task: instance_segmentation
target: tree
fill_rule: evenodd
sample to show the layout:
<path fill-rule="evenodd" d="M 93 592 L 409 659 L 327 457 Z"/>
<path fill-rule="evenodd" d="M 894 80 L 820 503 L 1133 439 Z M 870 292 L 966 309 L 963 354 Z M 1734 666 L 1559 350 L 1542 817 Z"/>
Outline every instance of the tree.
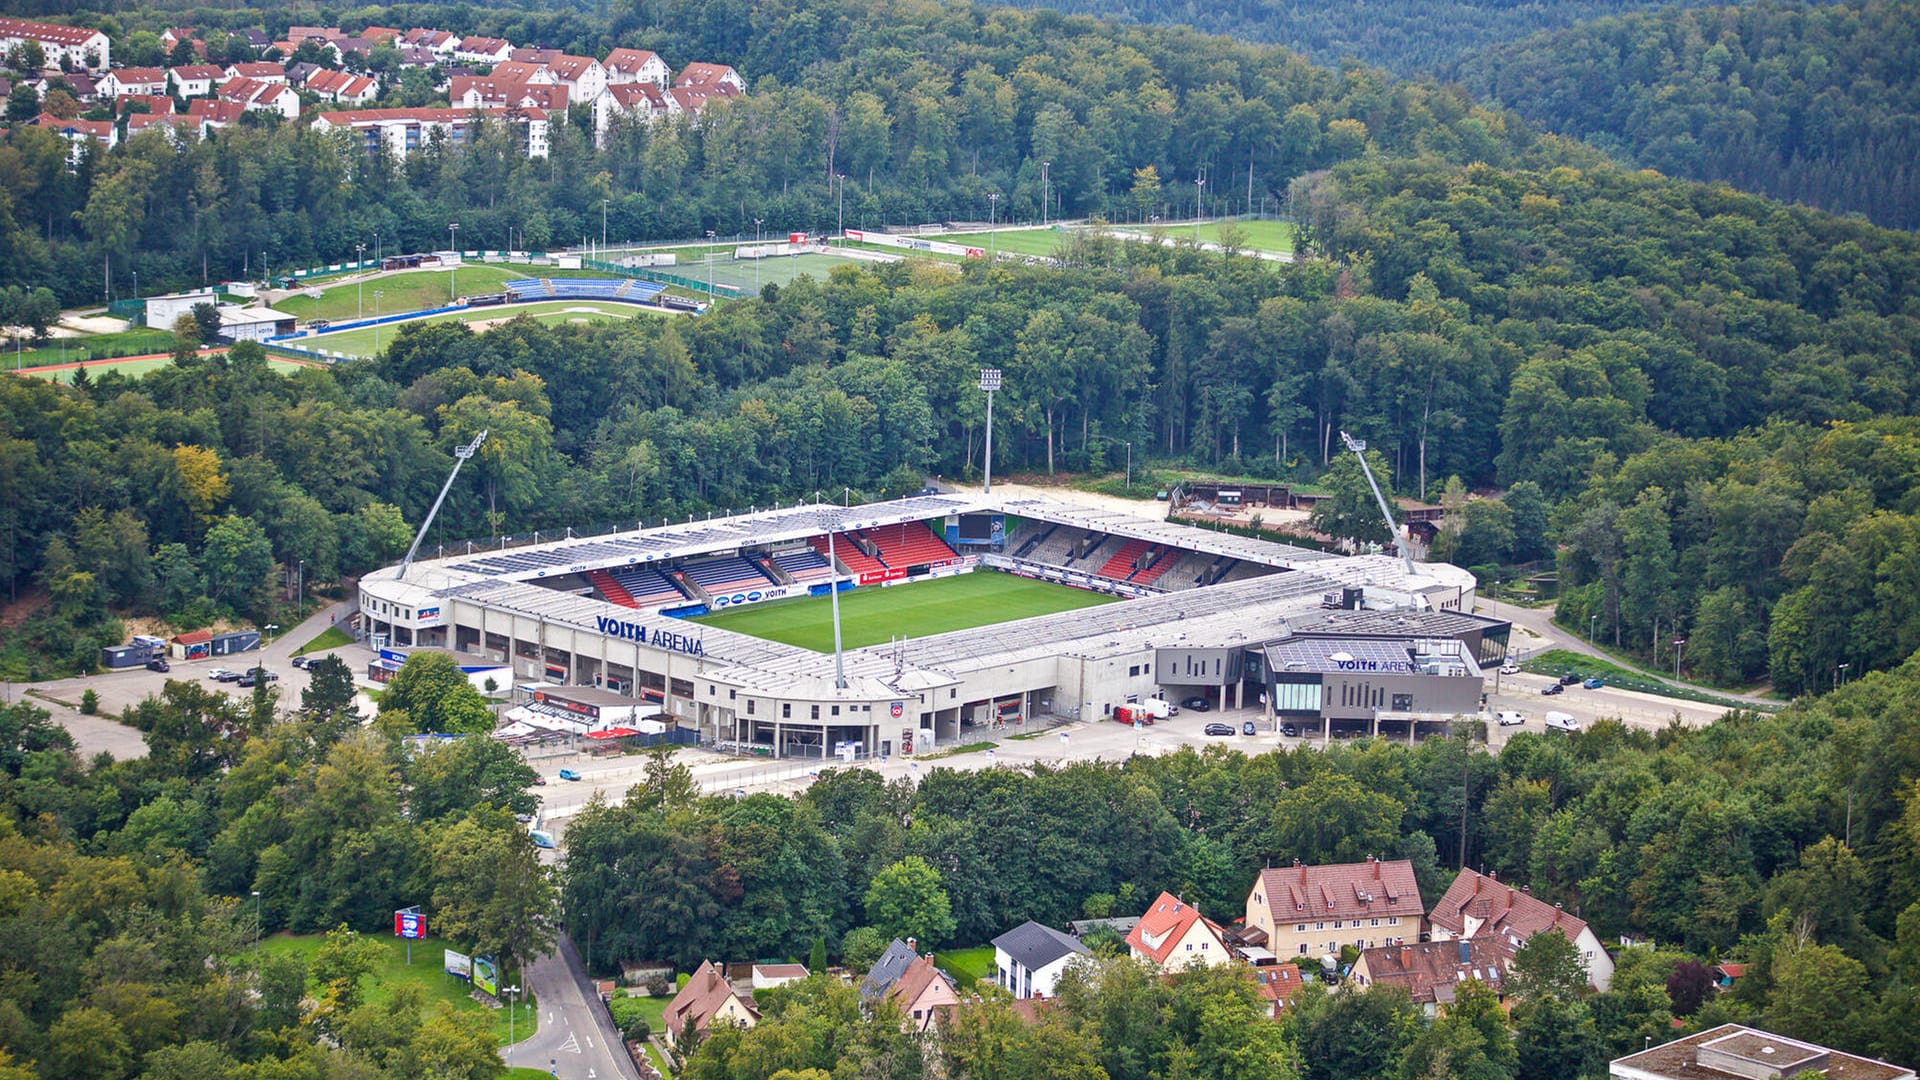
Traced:
<path fill-rule="evenodd" d="M 208 529 L 204 543 L 201 562 L 210 598 L 227 602 L 244 612 L 263 615 L 269 608 L 274 584 L 274 564 L 271 542 L 257 521 L 249 517 L 230 515 L 218 520 Z"/>
<path fill-rule="evenodd" d="M 1400 1068 L 1401 1080 L 1453 1078 L 1460 1080 L 1512 1080 L 1517 1057 L 1497 995 L 1477 979 L 1458 984 L 1455 1002 L 1420 1035 L 1409 1048 Z"/>
<path fill-rule="evenodd" d="M 1865 966 L 1833 945 L 1805 944 L 1776 956 L 1773 967 L 1774 991 L 1766 1015 L 1766 1029 L 1793 1038 L 1815 1041 L 1844 1050 L 1865 1051 L 1874 1010 Z"/>
<path fill-rule="evenodd" d="M 1311 527 L 1322 534 L 1359 545 L 1374 544 L 1391 547 L 1395 539 L 1383 520 L 1364 471 L 1351 455 L 1343 453 L 1332 462 L 1320 484 L 1330 492 L 1329 496 L 1315 502 L 1309 516 Z M 1368 450 L 1367 460 L 1380 487 L 1391 503 L 1392 491 L 1390 476 L 1385 461 L 1377 451 Z"/>
<path fill-rule="evenodd" d="M 490 952 L 497 951 L 504 965 L 510 959 L 525 962 L 548 951 L 553 945 L 557 892 L 526 832 L 503 811 L 478 810 L 438 829 L 430 843 L 434 870 L 433 909 L 442 934 Z"/>
<path fill-rule="evenodd" d="M 1673 1014 L 1678 1017 L 1691 1016 L 1714 994 L 1715 985 L 1711 971 L 1700 961 L 1689 958 L 1677 963 L 1666 981 L 1666 989 L 1671 1002 Z"/>
<path fill-rule="evenodd" d="M 1420 1030 L 1420 1013 L 1404 988 L 1375 986 L 1358 993 L 1339 993 L 1326 996 L 1308 1016 L 1300 1042 L 1308 1080 L 1378 1080 L 1395 1075 L 1399 1061 Z"/>
<path fill-rule="evenodd" d="M 379 941 L 362 935 L 343 923 L 327 933 L 324 942 L 315 953 L 310 966 L 310 976 L 320 988 L 319 1011 L 323 1017 L 342 1017 L 357 1008 L 363 999 L 362 979 L 373 973 L 385 961 L 386 949 Z"/>
<path fill-rule="evenodd" d="M 1524 480 L 1511 485 L 1503 500 L 1511 512 L 1514 561 L 1523 563 L 1538 560 L 1549 554 L 1548 530 L 1550 506 L 1538 483 L 1530 480 Z"/>
<path fill-rule="evenodd" d="M 128 1075 L 133 1063 L 132 1047 L 114 1017 L 101 1009 L 92 1007 L 76 1007 L 62 1014 L 49 1029 L 43 1063 L 49 1076 L 99 1078 L 103 1080 L 117 1080 Z"/>
<path fill-rule="evenodd" d="M 1507 988 L 1514 996 L 1529 1002 L 1548 1000 L 1571 1001 L 1577 999 L 1588 987 L 1588 977 L 1578 947 L 1571 939 L 1556 929 L 1536 933 L 1520 946 L 1509 966 Z"/>
<path fill-rule="evenodd" d="M 410 655 L 392 679 L 379 704 L 379 711 L 383 719 L 403 717 L 407 731 L 445 733 L 485 733 L 493 728 L 493 715 L 486 702 L 449 654 L 434 652 L 417 652 Z"/>
<path fill-rule="evenodd" d="M 874 875 L 864 899 L 868 922 L 884 936 L 916 939 L 923 946 L 931 948 L 949 941 L 956 927 L 948 896 L 937 871 L 919 856 L 907 856 Z"/>
<path fill-rule="evenodd" d="M 32 120 L 41 112 L 41 100 L 34 88 L 23 81 L 13 84 L 8 96 L 6 116 L 9 123 L 24 123 Z"/>
<path fill-rule="evenodd" d="M 842 962 L 852 969 L 862 970 L 868 968 L 883 954 L 890 943 L 890 939 L 877 928 L 870 926 L 861 926 L 849 930 L 840 941 L 840 955 Z"/>
<path fill-rule="evenodd" d="M 1305 863 L 1358 862 L 1367 856 L 1395 849 L 1404 807 L 1389 794 L 1367 790 L 1349 776 L 1331 773 L 1281 793 L 1273 808 L 1265 855 L 1274 859 L 1299 858 Z"/>
<path fill-rule="evenodd" d="M 1548 997 L 1528 1007 L 1519 1021 L 1515 1037 L 1516 1063 L 1515 1075 L 1523 1080 L 1563 1078 L 1600 1075 L 1605 1070 L 1606 1052 L 1591 1015 L 1585 1005 Z"/>
<path fill-rule="evenodd" d="M 405 770 L 410 787 L 408 802 L 414 821 L 432 821 L 453 815 L 491 808 L 519 814 L 532 814 L 540 802 L 528 789 L 537 775 L 517 749 L 490 738 L 471 737 L 428 745 L 409 759 Z"/>

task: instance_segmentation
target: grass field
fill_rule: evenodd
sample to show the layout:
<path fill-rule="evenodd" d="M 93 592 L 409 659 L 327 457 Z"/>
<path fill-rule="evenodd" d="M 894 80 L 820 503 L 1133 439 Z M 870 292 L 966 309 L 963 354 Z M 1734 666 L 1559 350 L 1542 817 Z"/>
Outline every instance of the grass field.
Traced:
<path fill-rule="evenodd" d="M 370 976 L 364 987 L 364 1000 L 374 1005 L 391 997 L 391 987 L 408 981 L 422 986 L 428 1008 L 442 1000 L 462 1012 L 489 1014 L 496 1034 L 503 1048 L 509 1042 L 509 1020 L 505 1008 L 492 1008 L 470 997 L 467 983 L 442 971 L 442 952 L 450 943 L 437 938 L 414 941 L 412 966 L 406 965 L 406 944 L 402 939 L 370 934 L 367 939 L 379 942 L 388 949 L 387 961 Z M 310 960 L 324 942 L 323 935 L 280 935 L 266 939 L 258 948 L 273 954 L 298 953 Z M 514 1040 L 524 1040 L 537 1029 L 538 1001 L 519 1007 L 510 1030 Z"/>
<path fill-rule="evenodd" d="M 1053 255 L 1058 248 L 1067 242 L 1068 237 L 1063 231 L 1048 227 L 1039 228 L 939 235 L 927 237 L 944 242 L 986 248 L 997 254 L 1002 252 L 1046 257 Z"/>
<path fill-rule="evenodd" d="M 1218 243 L 1221 225 L 1231 226 L 1242 234 L 1241 245 L 1251 250 L 1275 253 L 1291 253 L 1294 249 L 1294 226 L 1289 222 L 1250 219 L 1227 222 L 1203 222 L 1198 226 L 1197 236 L 1201 243 Z M 1193 223 L 1176 223 L 1163 224 L 1161 231 L 1171 238 L 1192 238 L 1197 235 Z M 1114 231 L 1145 236 L 1152 230 L 1137 226 L 1118 226 Z"/>
<path fill-rule="evenodd" d="M 915 638 L 1108 603 L 1117 598 L 1076 588 L 994 572 L 979 571 L 954 577 L 885 588 L 863 586 L 840 595 L 843 644 L 850 649 L 884 642 L 894 635 Z M 695 619 L 691 621 L 825 653 L 832 650 L 831 604 L 826 597 L 810 597 L 755 605 Z"/>
<path fill-rule="evenodd" d="M 353 644 L 353 638 L 344 630 L 337 626 L 330 626 L 296 650 L 294 655 L 300 655 L 309 652 L 318 652 Z"/>
<path fill-rule="evenodd" d="M 728 294 L 723 288 L 718 295 L 723 299 L 729 295 L 756 295 L 759 287 L 769 283 L 782 286 L 805 274 L 824 282 L 834 267 L 846 265 L 866 265 L 839 256 L 814 254 L 772 256 L 757 260 L 735 260 L 729 248 L 723 253 L 716 249 L 711 268 L 711 280 L 722 286 L 733 285 L 741 290 L 741 294 Z M 660 268 L 663 272 L 701 282 L 709 281 L 709 269 L 703 254 L 685 257 L 677 266 Z"/>
<path fill-rule="evenodd" d="M 17 367 L 26 368 L 102 358 L 139 355 L 168 350 L 174 344 L 169 330 L 140 328 L 118 333 L 88 335 L 58 339 L 42 346 L 16 350 L 9 344 L 0 357 L 0 365 L 10 370 Z"/>
<path fill-rule="evenodd" d="M 273 304 L 274 308 L 305 322 L 312 319 L 351 320 L 362 311 L 370 318 L 376 313 L 376 289 L 383 294 L 377 301 L 378 311 L 393 313 L 428 309 L 448 303 L 450 275 L 453 279 L 453 289 L 458 295 L 497 291 L 506 280 L 537 276 L 541 268 L 468 263 L 453 271 L 431 270 L 393 274 L 356 283 L 327 286 L 318 299 L 299 293 Z"/>
<path fill-rule="evenodd" d="M 117 361 L 110 360 L 87 364 L 89 379 L 97 378 L 110 372 L 136 378 L 171 365 L 172 361 L 168 356 Z M 49 370 L 30 370 L 21 372 L 24 376 L 72 384 L 77 368 Z M 269 367 L 285 375 L 314 365 L 310 362 L 268 357 Z"/>
<path fill-rule="evenodd" d="M 934 953 L 935 965 L 954 976 L 961 990 L 969 989 L 978 981 L 984 979 L 991 980 L 994 974 L 995 949 L 990 945 L 968 949 L 954 950 Z"/>
<path fill-rule="evenodd" d="M 543 302 L 478 308 L 374 327 L 366 327 L 289 340 L 285 345 L 356 356 L 370 356 L 392 342 L 402 327 L 427 322 L 496 323 L 525 315 L 543 323 L 566 323 L 605 318 L 629 319 L 641 314 L 669 314 L 660 310 L 621 303 L 586 300 L 558 300 Z"/>

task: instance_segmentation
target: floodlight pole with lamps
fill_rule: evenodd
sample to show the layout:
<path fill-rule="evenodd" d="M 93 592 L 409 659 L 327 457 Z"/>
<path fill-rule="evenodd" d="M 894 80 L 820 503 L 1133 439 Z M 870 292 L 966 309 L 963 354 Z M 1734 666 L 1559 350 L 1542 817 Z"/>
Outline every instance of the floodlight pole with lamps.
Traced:
<path fill-rule="evenodd" d="M 1196 244 L 1200 238 L 1200 220 L 1202 213 L 1204 181 L 1204 177 L 1196 177 L 1196 197 L 1195 236 Z"/>
<path fill-rule="evenodd" d="M 1672 643 L 1675 649 L 1675 677 L 1676 681 L 1681 680 L 1681 657 L 1684 646 L 1687 642 L 1688 638 L 1675 638 Z"/>
<path fill-rule="evenodd" d="M 762 243 L 762 226 L 765 219 L 761 218 L 753 218 L 756 229 L 756 256 L 754 260 L 756 275 L 756 294 L 760 289 L 760 268 L 765 256 L 764 251 L 758 250 Z"/>
<path fill-rule="evenodd" d="M 263 929 L 261 907 L 261 891 L 252 889 L 251 894 L 255 902 L 256 908 L 256 944 L 258 944 L 262 934 Z"/>
<path fill-rule="evenodd" d="M 606 198 L 601 198 L 603 223 L 601 242 L 602 256 L 604 259 L 604 250 L 607 245 L 607 211 L 609 200 Z"/>
<path fill-rule="evenodd" d="M 357 276 L 356 284 L 357 294 L 357 318 L 364 318 L 364 277 L 363 273 Z M 356 264 L 364 263 L 364 243 L 356 243 Z M 364 271 L 364 266 L 357 268 Z"/>
<path fill-rule="evenodd" d="M 378 355 L 379 349 L 379 323 L 381 307 L 382 290 L 376 289 L 374 292 L 376 303 L 376 318 L 374 326 L 374 352 Z"/>
<path fill-rule="evenodd" d="M 1836 691 L 1839 686 L 1843 686 L 1845 681 L 1847 669 L 1850 667 L 1850 663 L 1844 662 L 1838 665 Z"/>
<path fill-rule="evenodd" d="M 835 174 L 838 191 L 838 234 L 844 241 L 844 186 L 845 174 Z"/>
<path fill-rule="evenodd" d="M 997 200 L 1001 195 L 997 192 L 991 192 L 987 195 L 990 204 L 989 237 L 989 262 L 994 258 L 995 228 L 997 228 Z"/>
<path fill-rule="evenodd" d="M 717 291 L 714 277 L 713 260 L 713 245 L 716 234 L 714 230 L 705 230 L 707 242 L 706 253 L 706 259 L 709 281 L 710 302 L 717 300 Z"/>
<path fill-rule="evenodd" d="M 266 645 L 270 646 L 272 642 L 272 634 L 282 628 L 278 625 L 279 624 L 264 624 L 263 629 L 266 633 L 267 639 Z"/>
<path fill-rule="evenodd" d="M 1042 161 L 1043 185 L 1043 196 L 1042 200 L 1043 226 L 1048 224 L 1048 205 L 1050 201 L 1050 180 L 1049 175 L 1050 161 Z"/>
<path fill-rule="evenodd" d="M 981 368 L 980 372 L 979 387 L 986 393 L 987 403 L 983 493 L 991 494 L 991 463 L 993 430 L 992 417 L 994 393 L 1000 388 L 1002 380 L 1002 370 L 997 368 Z"/>
<path fill-rule="evenodd" d="M 1596 613 L 1590 616 L 1589 642 L 1590 646 L 1594 645 L 1594 632 L 1598 617 Z"/>
<path fill-rule="evenodd" d="M 457 246 L 455 242 L 455 234 L 459 226 L 457 222 L 449 223 L 450 250 L 457 256 L 454 262 L 450 267 L 449 292 L 450 304 L 455 297 L 455 279 L 458 264 L 457 251 Z"/>
<path fill-rule="evenodd" d="M 1126 486 L 1131 489 L 1131 441 L 1113 436 L 1101 434 L 1087 436 L 1091 439 L 1098 439 L 1110 442 L 1117 441 L 1122 442 L 1126 450 Z"/>

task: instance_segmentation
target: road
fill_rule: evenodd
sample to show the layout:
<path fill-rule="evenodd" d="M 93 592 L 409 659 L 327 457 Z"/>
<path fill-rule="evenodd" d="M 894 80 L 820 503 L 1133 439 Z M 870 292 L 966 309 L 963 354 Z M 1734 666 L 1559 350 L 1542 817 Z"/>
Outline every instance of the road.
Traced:
<path fill-rule="evenodd" d="M 502 1055 L 508 1065 L 543 1069 L 564 1080 L 639 1080 L 639 1073 L 619 1039 L 605 1010 L 598 1004 L 572 941 L 561 933 L 557 952 L 531 962 L 524 970 L 525 989 L 532 994 L 540 1016 L 537 1034 L 503 1049 Z"/>

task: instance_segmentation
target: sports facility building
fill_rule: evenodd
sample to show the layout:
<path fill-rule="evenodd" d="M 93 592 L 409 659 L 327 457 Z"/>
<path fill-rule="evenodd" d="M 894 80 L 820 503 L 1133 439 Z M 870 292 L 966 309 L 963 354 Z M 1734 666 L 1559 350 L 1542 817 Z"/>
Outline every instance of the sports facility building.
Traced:
<path fill-rule="evenodd" d="M 1380 555 L 1345 556 L 1050 500 L 958 492 L 852 507 L 813 504 L 427 561 L 371 573 L 360 584 L 362 626 L 395 646 L 435 646 L 512 666 L 516 678 L 553 685 L 596 687 L 658 706 L 660 717 L 722 747 L 778 756 L 911 752 L 965 737 L 969 730 L 1045 713 L 1071 719 L 1101 719 L 1118 706 L 1147 697 L 1204 698 L 1215 708 L 1258 708 L 1268 723 L 1295 722 L 1329 736 L 1349 729 L 1407 735 L 1481 708 L 1482 670 L 1505 659 L 1508 623 L 1470 615 L 1475 580 L 1462 569 Z M 835 590 L 851 646 L 836 657 L 828 633 Z"/>

